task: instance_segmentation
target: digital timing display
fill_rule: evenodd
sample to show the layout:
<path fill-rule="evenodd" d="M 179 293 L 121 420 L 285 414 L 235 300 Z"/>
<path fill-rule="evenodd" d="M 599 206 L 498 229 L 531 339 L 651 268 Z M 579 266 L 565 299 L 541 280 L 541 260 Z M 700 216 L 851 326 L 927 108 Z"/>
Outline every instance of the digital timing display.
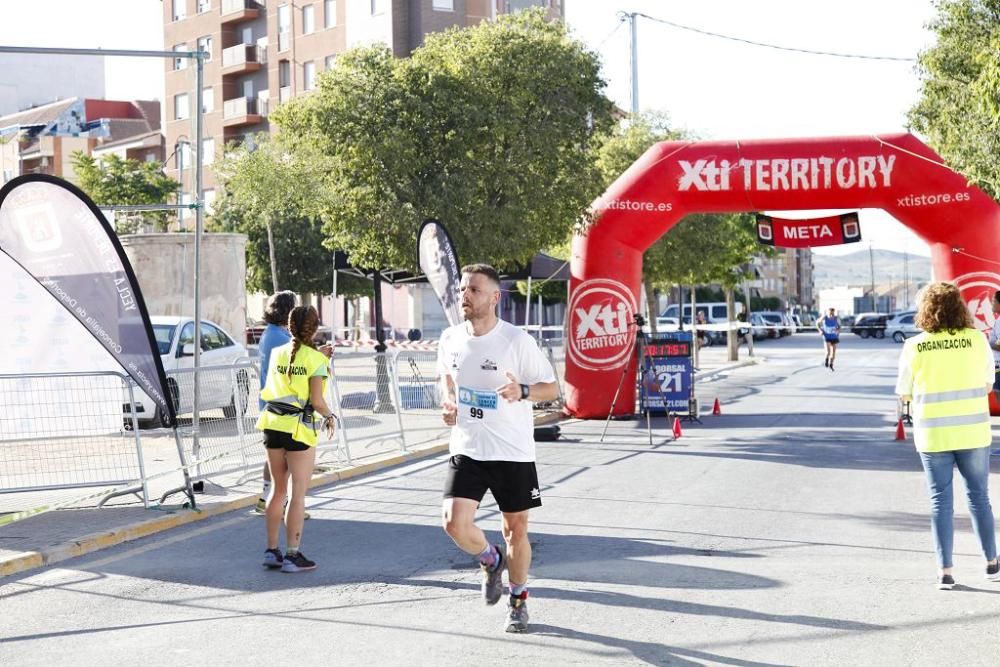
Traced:
<path fill-rule="evenodd" d="M 691 343 L 684 341 L 682 342 L 659 342 L 647 344 L 645 350 L 645 355 L 651 357 L 691 357 Z"/>

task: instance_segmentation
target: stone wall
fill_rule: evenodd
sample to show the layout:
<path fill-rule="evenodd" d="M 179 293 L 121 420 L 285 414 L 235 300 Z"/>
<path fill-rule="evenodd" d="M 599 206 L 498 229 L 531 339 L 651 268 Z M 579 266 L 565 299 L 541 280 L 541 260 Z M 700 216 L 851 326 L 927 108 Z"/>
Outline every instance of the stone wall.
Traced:
<path fill-rule="evenodd" d="M 121 242 L 135 272 L 150 315 L 194 316 L 194 235 L 187 233 L 150 233 L 121 236 Z M 221 325 L 237 342 L 243 343 L 246 323 L 246 272 L 245 249 L 247 238 L 244 234 L 208 233 L 202 235 L 201 248 L 201 317 Z"/>

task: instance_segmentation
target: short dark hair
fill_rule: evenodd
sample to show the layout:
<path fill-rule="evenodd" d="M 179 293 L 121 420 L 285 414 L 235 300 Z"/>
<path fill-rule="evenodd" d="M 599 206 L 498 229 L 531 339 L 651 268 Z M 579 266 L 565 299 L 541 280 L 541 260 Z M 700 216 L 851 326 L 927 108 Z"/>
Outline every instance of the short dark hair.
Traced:
<path fill-rule="evenodd" d="M 477 263 L 464 266 L 460 269 L 462 274 L 478 274 L 486 276 L 491 281 L 499 288 L 500 286 L 500 277 L 495 268 L 490 265 L 482 263 Z"/>
<path fill-rule="evenodd" d="M 264 319 L 267 323 L 282 326 L 287 326 L 289 322 L 289 314 L 296 305 L 297 297 L 294 291 L 280 291 L 271 296 L 264 313 Z"/>

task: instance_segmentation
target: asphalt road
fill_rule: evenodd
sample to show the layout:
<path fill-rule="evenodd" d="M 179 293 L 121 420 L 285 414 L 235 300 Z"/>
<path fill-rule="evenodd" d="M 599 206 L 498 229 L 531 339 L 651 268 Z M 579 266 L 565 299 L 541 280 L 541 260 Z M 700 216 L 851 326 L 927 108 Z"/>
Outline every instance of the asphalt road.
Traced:
<path fill-rule="evenodd" d="M 538 444 L 544 506 L 532 515 L 531 632 L 518 636 L 502 632 L 503 608 L 485 608 L 478 598 L 478 570 L 438 528 L 444 458 L 427 460 L 311 493 L 303 550 L 321 566 L 309 574 L 283 574 L 260 569 L 264 524 L 248 514 L 230 514 L 11 579 L 0 586 L 0 665 L 334 664 L 413 665 L 721 664 L 730 665 L 996 664 L 1000 584 L 987 584 L 963 502 L 957 498 L 956 591 L 937 592 L 925 486 L 912 442 L 894 442 L 895 402 L 892 393 L 899 344 L 846 337 L 835 372 L 824 369 L 818 336 L 803 334 L 757 346 L 767 363 L 734 371 L 699 385 L 703 404 L 720 397 L 724 414 L 684 426 L 684 437 L 673 443 L 664 418 L 654 419 L 653 447 L 648 444 L 644 420 L 613 422 L 605 443 L 600 443 L 602 422 L 566 423 L 562 441 Z M 499 540 L 496 507 L 488 501 L 481 510 L 481 523 Z"/>

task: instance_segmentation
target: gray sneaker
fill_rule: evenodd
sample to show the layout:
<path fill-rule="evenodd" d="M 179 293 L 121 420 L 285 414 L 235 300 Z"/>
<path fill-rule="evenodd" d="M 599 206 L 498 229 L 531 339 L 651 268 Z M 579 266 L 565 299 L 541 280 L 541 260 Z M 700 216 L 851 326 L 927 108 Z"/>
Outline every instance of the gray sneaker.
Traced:
<path fill-rule="evenodd" d="M 526 603 L 528 596 L 528 592 L 524 591 L 518 596 L 511 595 L 509 596 L 505 630 L 509 633 L 518 633 L 525 632 L 528 627 L 529 616 Z"/>
<path fill-rule="evenodd" d="M 506 566 L 506 563 L 503 552 L 498 545 L 497 548 L 498 556 L 499 560 L 495 568 L 491 570 L 485 565 L 481 563 L 481 568 L 483 572 L 483 578 L 481 586 L 481 590 L 483 598 L 486 604 L 491 606 L 496 604 L 499 601 L 503 594 L 502 573 Z"/>

